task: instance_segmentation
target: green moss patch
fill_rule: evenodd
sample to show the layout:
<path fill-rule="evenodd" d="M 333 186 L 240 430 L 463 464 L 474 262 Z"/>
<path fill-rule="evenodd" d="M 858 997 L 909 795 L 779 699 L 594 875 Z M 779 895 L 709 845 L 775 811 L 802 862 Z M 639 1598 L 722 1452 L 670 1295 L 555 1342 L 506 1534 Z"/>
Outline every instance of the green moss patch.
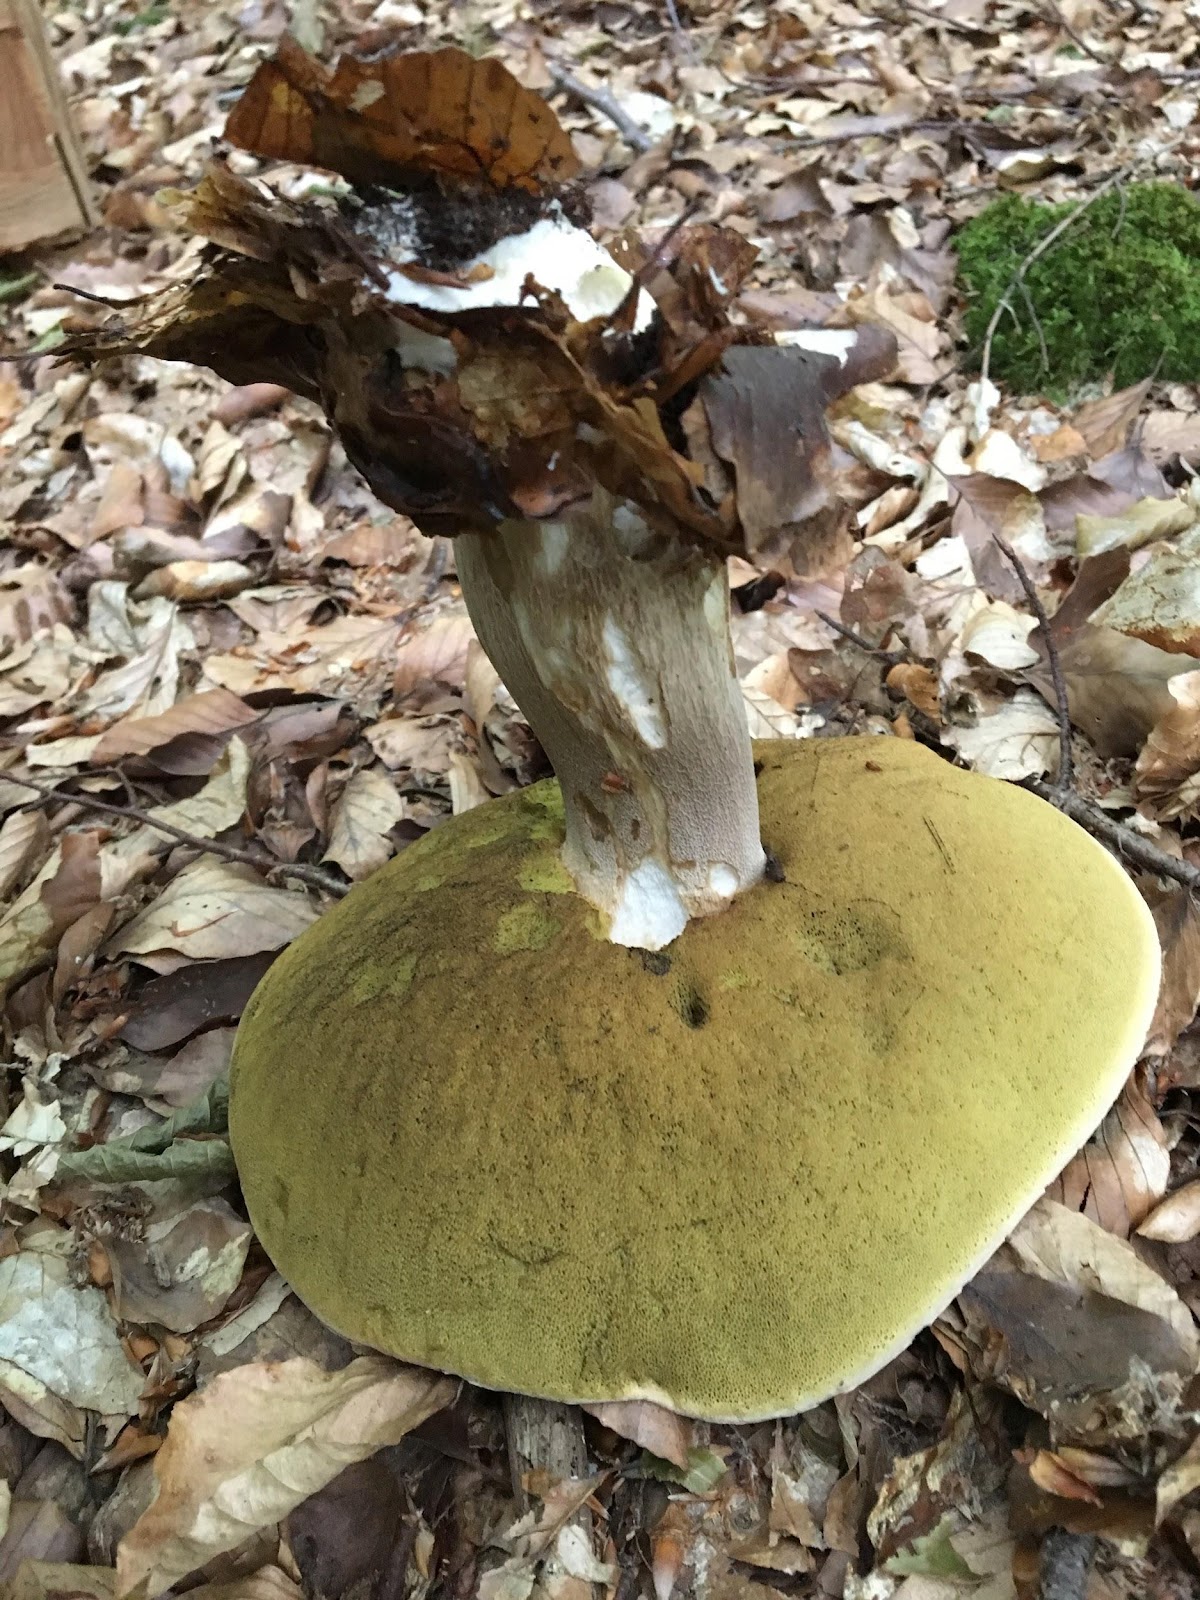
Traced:
<path fill-rule="evenodd" d="M 1184 187 L 1154 182 L 1112 191 L 1082 213 L 1030 268 L 999 321 L 992 345 L 991 375 L 1020 392 L 1063 398 L 1110 375 L 1119 388 L 1154 374 L 1163 379 L 1194 382 L 1200 377 L 1200 203 Z M 960 279 L 969 301 L 965 324 L 973 361 L 978 365 L 991 316 L 1022 263 L 1041 240 L 1077 208 L 1072 205 L 1049 206 L 1008 195 L 990 205 L 956 236 Z"/>

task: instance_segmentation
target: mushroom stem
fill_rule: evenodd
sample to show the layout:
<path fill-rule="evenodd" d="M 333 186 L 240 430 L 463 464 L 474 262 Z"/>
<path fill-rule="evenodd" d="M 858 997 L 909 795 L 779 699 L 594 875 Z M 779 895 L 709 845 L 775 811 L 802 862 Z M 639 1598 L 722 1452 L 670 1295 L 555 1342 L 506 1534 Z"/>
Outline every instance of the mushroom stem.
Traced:
<path fill-rule="evenodd" d="M 564 863 L 581 893 L 607 915 L 611 942 L 655 950 L 674 940 L 692 916 L 712 914 L 761 877 L 764 865 L 750 739 L 730 641 L 726 565 L 650 527 L 636 508 L 597 490 L 588 506 L 573 508 L 559 519 L 509 520 L 487 535 L 462 534 L 456 542 L 459 577 L 480 640 L 543 745 L 561 783 L 565 812 Z"/>

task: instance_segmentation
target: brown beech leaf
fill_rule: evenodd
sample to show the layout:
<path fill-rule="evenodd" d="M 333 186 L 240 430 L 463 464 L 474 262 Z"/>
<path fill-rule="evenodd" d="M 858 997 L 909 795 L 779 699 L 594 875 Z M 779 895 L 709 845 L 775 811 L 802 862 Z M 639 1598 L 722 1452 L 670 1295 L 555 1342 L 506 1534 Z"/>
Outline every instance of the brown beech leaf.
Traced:
<path fill-rule="evenodd" d="M 689 1451 L 692 1440 L 692 1430 L 688 1420 L 659 1405 L 644 1400 L 609 1402 L 586 1405 L 582 1408 L 614 1432 L 638 1444 L 644 1449 L 686 1470 L 689 1465 Z"/>
<path fill-rule="evenodd" d="M 1102 756 L 1137 756 L 1151 729 L 1176 706 L 1168 685 L 1182 671 L 1183 659 L 1112 629 L 1086 623 L 1074 631 L 1059 652 L 1067 688 L 1072 722 L 1088 737 Z"/>
<path fill-rule="evenodd" d="M 209 691 L 185 696 L 163 713 L 148 717 L 128 717 L 116 723 L 103 734 L 90 759 L 93 765 L 109 765 L 126 756 L 147 755 L 186 735 L 204 735 L 217 738 L 257 720 L 260 714 L 225 688 L 216 688 Z"/>
<path fill-rule="evenodd" d="M 1180 887 L 1167 894 L 1152 908 L 1164 955 L 1157 1008 L 1150 1027 L 1146 1048 L 1152 1055 L 1166 1054 L 1174 1045 L 1180 1034 L 1190 1026 L 1200 1002 L 1200 917 L 1193 896 L 1187 888 Z"/>
<path fill-rule="evenodd" d="M 353 182 L 400 183 L 414 170 L 539 192 L 545 185 L 570 180 L 580 169 L 571 141 L 543 97 L 523 87 L 497 59 L 477 59 L 460 48 L 387 54 L 370 61 L 344 55 L 332 73 L 286 35 L 274 60 L 261 64 L 226 123 L 224 138 L 259 155 L 330 168 Z"/>
<path fill-rule="evenodd" d="M 465 682 L 468 653 L 475 634 L 469 618 L 465 614 L 438 616 L 423 630 L 410 633 L 396 649 L 393 692 L 397 702 L 422 704 L 435 696 L 439 687 L 461 690 Z"/>
<path fill-rule="evenodd" d="M 1132 423 L 1139 413 L 1151 387 L 1152 379 L 1146 379 L 1139 383 L 1081 406 L 1072 419 L 1073 426 L 1086 442 L 1090 455 L 1100 457 L 1123 447 Z"/>
<path fill-rule="evenodd" d="M 140 1583 L 154 1597 L 222 1551 L 231 1550 L 256 1530 L 278 1522 L 352 1463 L 394 1443 L 453 1399 L 456 1382 L 431 1372 L 405 1367 L 380 1356 L 360 1357 L 337 1372 L 327 1372 L 309 1359 L 250 1363 L 215 1377 L 201 1392 L 174 1406 L 165 1443 L 154 1459 L 157 1495 L 120 1544 L 117 1560 L 118 1593 L 127 1594 Z"/>
<path fill-rule="evenodd" d="M 1139 799 L 1149 802 L 1147 809 L 1160 820 L 1192 815 L 1200 801 L 1200 670 L 1184 672 L 1168 681 L 1167 688 L 1174 704 L 1154 725 L 1137 760 L 1135 771 L 1135 792 Z"/>
<path fill-rule="evenodd" d="M 1167 1137 L 1152 1104 L 1136 1078 L 1132 1078 L 1095 1135 L 1068 1165 L 1049 1193 L 1075 1210 L 1081 1210 L 1107 1231 L 1123 1238 L 1136 1229 L 1163 1196 L 1170 1176 L 1170 1156 Z"/>

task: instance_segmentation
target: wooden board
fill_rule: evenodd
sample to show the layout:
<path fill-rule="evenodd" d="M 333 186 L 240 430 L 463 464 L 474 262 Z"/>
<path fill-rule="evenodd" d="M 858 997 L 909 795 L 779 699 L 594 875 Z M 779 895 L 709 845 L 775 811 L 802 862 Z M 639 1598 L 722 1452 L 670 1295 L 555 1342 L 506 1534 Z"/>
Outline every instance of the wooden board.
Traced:
<path fill-rule="evenodd" d="M 17 250 L 44 239 L 94 226 L 97 218 L 89 190 L 83 158 L 35 0 L 0 0 L 0 252 Z"/>

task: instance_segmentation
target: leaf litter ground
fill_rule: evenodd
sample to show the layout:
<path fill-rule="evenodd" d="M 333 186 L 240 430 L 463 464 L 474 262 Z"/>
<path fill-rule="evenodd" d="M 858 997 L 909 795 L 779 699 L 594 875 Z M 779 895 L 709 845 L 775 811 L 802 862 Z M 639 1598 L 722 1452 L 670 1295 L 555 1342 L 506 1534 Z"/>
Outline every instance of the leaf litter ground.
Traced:
<path fill-rule="evenodd" d="M 36 353 L 0 366 L 0 890 L 6 1057 L 0 1249 L 0 1579 L 23 1598 L 185 1589 L 217 1600 L 476 1595 L 488 1600 L 797 1595 L 876 1600 L 1180 1598 L 1200 1593 L 1200 1153 L 1194 1098 L 1200 1090 L 1200 851 L 1200 389 L 1156 382 L 1075 392 L 1068 406 L 999 391 L 979 375 L 954 283 L 953 230 L 1002 193 L 1070 206 L 1149 178 L 1196 182 L 1200 75 L 1195 6 L 962 0 L 935 5 L 644 3 L 295 4 L 290 21 L 310 47 L 451 42 L 496 55 L 560 106 L 587 174 L 599 230 L 672 224 L 686 205 L 743 233 L 762 253 L 741 310 L 763 326 L 882 324 L 900 343 L 895 379 L 853 391 L 832 422 L 844 511 L 817 570 L 736 568 L 735 648 L 756 736 L 915 736 L 1010 781 L 1054 782 L 1060 749 L 1047 639 L 997 535 L 1014 549 L 1048 615 L 1073 727 L 1074 803 L 1117 822 L 1162 934 L 1167 974 L 1146 1057 L 1096 1136 L 937 1326 L 868 1384 L 803 1416 L 738 1429 L 695 1425 L 648 1406 L 598 1407 L 587 1419 L 588 1477 L 511 1483 L 501 1400 L 352 1348 L 313 1320 L 272 1270 L 240 1210 L 224 1128 L 224 1075 L 238 1015 L 276 953 L 349 886 L 439 821 L 545 773 L 541 751 L 473 638 L 446 541 L 430 541 L 375 502 L 314 410 L 266 383 L 232 390 L 203 371 L 135 358 L 86 374 L 53 362 L 64 331 L 155 285 L 188 254 L 155 195 L 195 180 L 237 92 L 289 20 L 278 2 L 83 0 L 49 15 L 49 30 L 92 162 L 106 227 L 85 241 L 7 264 L 0 283 L 8 351 Z M 322 174 L 232 158 L 293 199 L 323 184 Z"/>

